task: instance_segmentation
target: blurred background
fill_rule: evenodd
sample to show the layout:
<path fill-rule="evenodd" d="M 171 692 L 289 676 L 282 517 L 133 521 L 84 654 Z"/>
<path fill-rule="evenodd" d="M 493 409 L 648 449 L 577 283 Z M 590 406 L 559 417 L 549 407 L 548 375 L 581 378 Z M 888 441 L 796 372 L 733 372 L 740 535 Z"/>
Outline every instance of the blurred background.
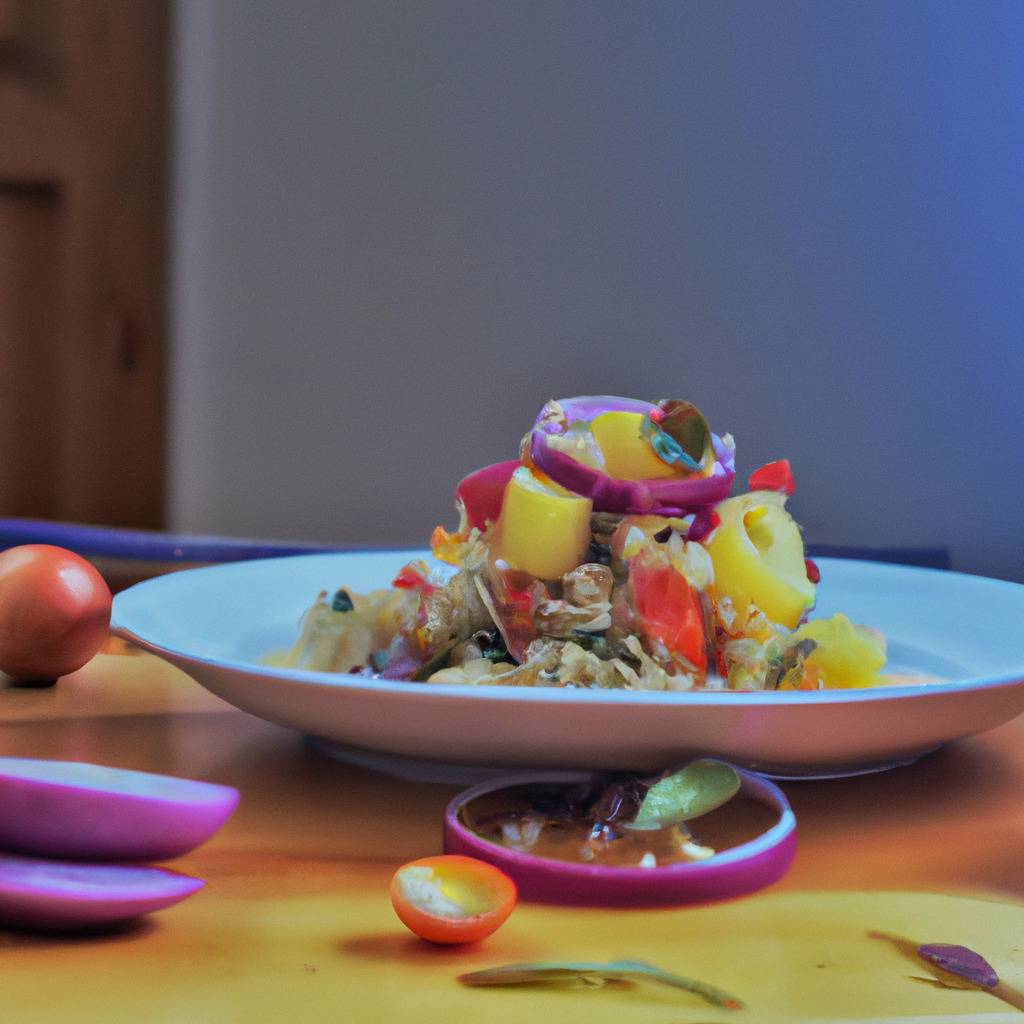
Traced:
<path fill-rule="evenodd" d="M 812 543 L 946 548 L 956 569 L 1023 581 L 1024 424 L 1019 393 L 1024 368 L 1024 3 L 1008 2 L 616 2 L 156 0 L 0 0 L 0 514 L 207 533 L 378 543 L 424 541 L 437 521 L 453 525 L 452 486 L 473 467 L 510 456 L 545 399 L 579 393 L 688 398 L 737 440 L 740 480 L 768 459 L 790 457 L 798 485 L 790 506 Z"/>

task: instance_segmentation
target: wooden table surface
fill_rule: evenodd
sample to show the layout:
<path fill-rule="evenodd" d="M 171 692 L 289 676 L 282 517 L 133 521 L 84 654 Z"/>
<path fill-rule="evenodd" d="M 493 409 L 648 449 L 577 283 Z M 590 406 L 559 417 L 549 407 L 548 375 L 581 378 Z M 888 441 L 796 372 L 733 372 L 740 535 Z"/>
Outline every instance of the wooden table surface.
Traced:
<path fill-rule="evenodd" d="M 678 1024 L 726 1020 L 768 1022 L 877 1020 L 997 1022 L 1022 1019 L 1020 1010 L 986 992 L 942 987 L 928 969 L 871 932 L 970 946 L 984 954 L 1008 985 L 1024 989 L 1024 718 L 938 752 L 914 765 L 857 779 L 785 784 L 800 826 L 797 858 L 786 879 L 760 894 L 711 906 L 650 911 L 609 911 L 520 905 L 505 926 L 487 941 L 469 948 L 434 948 L 412 937 L 394 917 L 388 898 L 389 877 L 401 862 L 440 851 L 442 811 L 457 787 L 400 780 L 324 758 L 294 733 L 232 709 L 167 664 L 137 652 L 104 654 L 48 691 L 16 688 L 0 678 L 0 754 L 89 761 L 231 784 L 243 794 L 235 815 L 209 844 L 167 865 L 207 880 L 207 887 L 185 902 L 112 934 L 73 938 L 0 931 L 0 1003 L 3 1021 L 150 1024 L 279 1021 L 517 1022 L 545 1019 Z M 543 959 L 604 960 L 643 959 L 723 987 L 745 1000 L 748 1010 L 723 1011 L 685 993 L 651 987 L 467 989 L 455 981 L 462 972 L 510 962 Z"/>

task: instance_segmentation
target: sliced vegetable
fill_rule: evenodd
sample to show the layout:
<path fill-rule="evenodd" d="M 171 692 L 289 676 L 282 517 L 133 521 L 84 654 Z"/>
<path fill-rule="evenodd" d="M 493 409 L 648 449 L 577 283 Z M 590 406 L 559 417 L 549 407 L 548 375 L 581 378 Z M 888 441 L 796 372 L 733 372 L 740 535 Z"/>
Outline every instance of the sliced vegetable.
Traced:
<path fill-rule="evenodd" d="M 0 757 L 0 847 L 47 856 L 91 859 L 160 860 L 184 854 L 210 838 L 226 821 L 238 803 L 239 791 L 227 786 L 78 762 Z"/>
<path fill-rule="evenodd" d="M 881 633 L 869 627 L 854 624 L 844 615 L 837 613 L 830 618 L 814 620 L 801 626 L 793 636 L 797 642 L 812 640 L 815 646 L 805 659 L 805 673 L 814 673 L 821 677 L 823 684 L 829 688 L 867 687 L 878 683 L 878 675 L 886 660 L 886 641 Z"/>
<path fill-rule="evenodd" d="M 90 864 L 33 858 L 0 852 L 0 924 L 48 930 L 77 930 L 120 922 L 176 904 L 204 886 L 201 880 L 161 868 L 135 865 Z"/>
<path fill-rule="evenodd" d="M 530 463 L 569 490 L 593 500 L 597 511 L 677 515 L 717 502 L 727 497 L 735 472 L 732 451 L 722 440 L 710 434 L 710 456 L 700 474 L 681 475 L 680 469 L 659 458 L 649 437 L 632 438 L 633 427 L 642 427 L 645 417 L 661 429 L 669 409 L 674 416 L 677 403 L 667 402 L 659 405 L 611 396 L 586 396 L 549 403 L 538 417 L 530 437 L 527 453 Z M 593 424 L 600 420 L 599 429 L 609 450 L 604 456 L 611 461 L 603 470 L 579 460 L 550 440 L 551 436 L 564 435 L 580 420 Z M 687 444 L 692 444 L 696 435 L 681 414 L 679 427 Z M 652 475 L 639 479 L 618 477 L 616 470 L 632 474 L 641 472 L 644 465 L 652 467 Z M 677 467 L 687 468 L 686 459 L 678 460 Z"/>
<path fill-rule="evenodd" d="M 790 464 L 788 458 L 768 463 L 760 467 L 748 477 L 749 491 L 763 490 L 780 492 L 791 496 L 794 491 L 794 481 Z"/>
<path fill-rule="evenodd" d="M 506 874 L 493 865 L 468 856 L 444 855 L 419 859 L 403 866 L 393 876 L 390 889 L 392 905 L 400 920 L 419 937 L 431 942 L 443 944 L 460 944 L 478 941 L 490 935 L 509 917 L 517 902 L 516 885 Z"/>
<path fill-rule="evenodd" d="M 463 792 L 450 803 L 445 813 L 444 844 L 446 852 L 477 858 L 497 866 L 514 880 L 521 898 L 545 903 L 589 906 L 653 907 L 705 902 L 751 893 L 779 879 L 787 870 L 795 852 L 795 819 L 783 794 L 775 785 L 755 774 L 737 768 L 742 795 L 765 804 L 779 814 L 776 822 L 757 838 L 704 859 L 649 867 L 637 866 L 623 867 L 552 859 L 513 849 L 482 837 L 462 822 L 462 807 L 479 798 L 524 785 L 558 784 L 568 788 L 599 783 L 601 777 L 592 773 L 570 772 L 535 773 L 491 780 Z"/>
<path fill-rule="evenodd" d="M 525 660 L 527 647 L 539 634 L 533 618 L 534 603 L 548 595 L 544 584 L 524 573 L 496 570 L 490 576 L 490 589 L 481 576 L 476 578 L 476 585 L 481 598 L 499 632 L 506 651 L 517 663 Z"/>
<path fill-rule="evenodd" d="M 711 475 L 704 477 L 678 477 L 634 481 L 617 479 L 582 463 L 547 443 L 546 434 L 535 430 L 530 437 L 530 453 L 533 464 L 568 490 L 592 499 L 595 510 L 624 513 L 678 515 L 722 500 L 728 495 L 734 475 L 731 465 L 718 460 Z"/>
<path fill-rule="evenodd" d="M 455 493 L 456 500 L 465 510 L 468 527 L 484 530 L 488 523 L 496 522 L 500 513 L 505 489 L 515 470 L 523 464 L 518 460 L 509 460 L 486 466 L 468 475 L 457 485 Z"/>
<path fill-rule="evenodd" d="M 594 438 L 605 459 L 605 470 L 610 476 L 624 480 L 638 480 L 679 476 L 678 469 L 660 457 L 650 442 L 643 434 L 644 422 L 651 422 L 644 414 L 632 412 L 608 411 L 596 416 L 590 426 Z"/>
<path fill-rule="evenodd" d="M 630 828 L 639 829 L 656 829 L 694 819 L 721 806 L 730 800 L 739 792 L 741 781 L 738 771 L 729 764 L 711 759 L 701 759 L 657 781 L 648 791 Z"/>
<path fill-rule="evenodd" d="M 707 648 L 704 623 L 704 614 L 699 595 L 671 564 L 658 563 L 643 552 L 629 562 L 628 588 L 638 630 L 663 644 L 670 653 L 680 655 L 691 666 L 702 672 L 707 668 Z"/>
<path fill-rule="evenodd" d="M 687 520 L 681 518 L 656 515 L 628 515 L 621 519 L 611 536 L 610 553 L 614 560 L 629 560 L 649 546 L 648 540 L 652 540 L 659 544 L 668 542 L 673 532 L 685 533 L 688 529 Z"/>
<path fill-rule="evenodd" d="M 0 671 L 20 680 L 48 680 L 77 671 L 98 652 L 108 637 L 112 594 L 99 572 L 81 557 L 64 549 L 42 543 L 11 548 L 0 553 Z"/>
<path fill-rule="evenodd" d="M 716 508 L 721 522 L 704 542 L 711 556 L 715 573 L 714 592 L 717 597 L 729 597 L 737 614 L 748 615 L 751 605 L 763 612 L 769 620 L 793 629 L 814 602 L 815 588 L 807 577 L 803 544 L 799 528 L 784 508 L 785 496 L 763 491 L 738 496 L 723 502 Z"/>
<path fill-rule="evenodd" d="M 422 562 L 414 562 L 402 567 L 393 579 L 391 585 L 398 589 L 415 590 L 423 594 L 428 594 L 437 588 L 428 580 L 429 568 Z M 333 610 L 345 610 L 336 608 Z"/>
<path fill-rule="evenodd" d="M 485 969 L 459 976 L 459 982 L 472 987 L 549 983 L 561 984 L 577 982 L 598 987 L 608 981 L 651 981 L 696 994 L 714 1005 L 730 1009 L 741 1009 L 744 1005 L 741 1000 L 712 985 L 666 971 L 654 965 L 639 961 L 621 960 L 607 963 L 593 962 L 540 962 L 515 964 Z"/>
<path fill-rule="evenodd" d="M 511 569 L 525 572 L 539 579 L 555 580 L 579 566 L 591 539 L 590 521 L 592 506 L 590 500 L 568 492 L 556 484 L 546 483 L 527 467 L 520 467 L 514 473 L 508 485 L 492 542 L 492 551 L 496 559 L 502 559 Z"/>

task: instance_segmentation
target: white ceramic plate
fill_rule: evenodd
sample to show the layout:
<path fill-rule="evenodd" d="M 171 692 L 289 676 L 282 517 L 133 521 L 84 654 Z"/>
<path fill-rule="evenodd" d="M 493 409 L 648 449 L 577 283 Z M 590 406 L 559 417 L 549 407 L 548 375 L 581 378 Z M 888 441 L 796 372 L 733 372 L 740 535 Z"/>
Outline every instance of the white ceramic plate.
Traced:
<path fill-rule="evenodd" d="M 661 768 L 697 753 L 710 754 L 780 777 L 817 777 L 869 771 L 909 761 L 947 742 L 990 729 L 1024 710 L 1024 586 L 956 573 L 867 562 L 822 558 L 817 616 L 839 612 L 884 630 L 889 642 L 889 671 L 940 676 L 945 682 L 848 691 L 764 693 L 659 693 L 551 688 L 473 687 L 370 680 L 354 676 L 274 668 L 258 664 L 264 654 L 293 643 L 301 614 L 320 591 L 344 586 L 359 592 L 388 584 L 395 571 L 412 557 L 428 557 L 426 552 L 379 551 L 323 554 L 229 564 L 174 573 L 142 582 L 115 597 L 113 630 L 180 667 L 214 693 L 247 712 L 344 746 L 354 758 L 383 765 L 390 756 L 445 764 L 500 767 Z"/>

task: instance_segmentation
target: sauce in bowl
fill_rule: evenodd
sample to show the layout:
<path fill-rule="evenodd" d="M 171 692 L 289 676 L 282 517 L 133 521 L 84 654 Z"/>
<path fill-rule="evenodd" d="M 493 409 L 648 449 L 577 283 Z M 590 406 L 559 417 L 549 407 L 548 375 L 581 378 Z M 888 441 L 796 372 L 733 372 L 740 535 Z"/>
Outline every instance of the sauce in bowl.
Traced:
<path fill-rule="evenodd" d="M 740 789 L 725 803 L 698 816 L 694 823 L 677 821 L 649 828 L 635 828 L 646 816 L 637 812 L 653 781 L 632 776 L 564 771 L 524 774 L 484 782 L 457 796 L 447 807 L 444 823 L 444 852 L 470 856 L 498 866 L 516 882 L 521 900 L 567 905 L 640 908 L 711 902 L 752 892 L 776 881 L 787 871 L 795 852 L 795 819 L 782 791 L 766 778 L 742 769 L 735 769 Z"/>

